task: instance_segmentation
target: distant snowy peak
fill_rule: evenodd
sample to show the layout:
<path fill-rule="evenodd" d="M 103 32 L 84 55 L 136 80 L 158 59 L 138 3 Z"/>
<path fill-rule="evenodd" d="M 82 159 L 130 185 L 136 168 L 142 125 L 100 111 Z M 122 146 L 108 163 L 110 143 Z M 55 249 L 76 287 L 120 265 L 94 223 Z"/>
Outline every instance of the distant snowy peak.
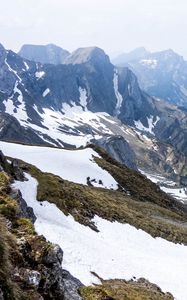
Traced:
<path fill-rule="evenodd" d="M 112 60 L 112 63 L 115 65 L 122 65 L 130 61 L 136 60 L 138 59 L 142 59 L 151 53 L 149 52 L 143 47 L 140 47 L 128 53 L 123 53 L 118 56 Z"/>
<path fill-rule="evenodd" d="M 154 97 L 160 98 L 177 105 L 187 107 L 187 63 L 183 58 L 183 57 L 174 52 L 171 48 L 167 50 L 152 53 L 146 52 L 142 54 L 135 51 L 135 55 L 130 55 L 122 57 L 118 65 L 123 66 L 129 67 L 136 75 L 138 79 L 141 88 L 149 94 Z"/>

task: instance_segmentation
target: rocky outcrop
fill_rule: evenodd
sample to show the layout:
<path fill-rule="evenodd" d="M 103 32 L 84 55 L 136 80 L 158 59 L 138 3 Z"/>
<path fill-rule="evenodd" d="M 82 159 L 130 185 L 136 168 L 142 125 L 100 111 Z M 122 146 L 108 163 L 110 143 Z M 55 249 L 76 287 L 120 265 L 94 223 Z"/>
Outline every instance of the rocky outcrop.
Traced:
<path fill-rule="evenodd" d="M 27 218 L 31 220 L 33 224 L 36 220 L 36 217 L 34 213 L 33 208 L 27 206 L 27 204 L 25 200 L 24 200 L 20 191 L 16 189 L 11 188 L 10 192 L 9 194 L 12 199 L 15 199 L 18 204 L 20 208 L 18 215 L 21 218 Z"/>
<path fill-rule="evenodd" d="M 46 144 L 32 129 L 23 127 L 18 121 L 16 118 L 6 113 L 0 113 L 0 140 L 8 141 L 25 143 L 28 144 L 38 144 L 42 145 Z"/>
<path fill-rule="evenodd" d="M 115 136 L 104 137 L 100 139 L 93 141 L 95 144 L 105 149 L 107 153 L 109 153 L 111 157 L 123 164 L 127 166 L 128 168 L 132 169 L 137 170 L 136 159 L 136 158 L 135 154 L 133 150 L 129 145 L 128 143 L 123 137 L 115 135 Z"/>
<path fill-rule="evenodd" d="M 78 293 L 78 289 L 83 286 L 80 281 L 79 281 L 72 276 L 66 271 L 62 269 L 63 261 L 63 252 L 58 245 L 49 245 L 43 237 L 37 236 L 33 236 L 23 240 L 22 238 L 21 243 L 18 239 L 19 248 L 24 258 L 28 263 L 29 259 L 35 266 L 35 270 L 29 270 L 27 269 L 20 272 L 24 274 L 22 277 L 19 270 L 17 270 L 17 274 L 20 274 L 20 279 L 26 282 L 28 286 L 32 287 L 34 286 L 42 296 L 45 299 L 55 299 L 80 300 L 81 298 Z"/>
<path fill-rule="evenodd" d="M 52 300 L 56 299 L 69 300 L 82 300 L 77 290 L 83 286 L 81 282 L 75 278 L 68 272 L 63 269 L 63 251 L 58 245 L 54 245 L 46 241 L 45 237 L 37 235 L 32 224 L 37 220 L 32 208 L 28 207 L 19 190 L 13 189 L 10 184 L 11 180 L 10 176 L 14 173 L 14 178 L 23 180 L 21 171 L 16 161 L 13 161 L 11 165 L 6 159 L 2 152 L 0 152 L 1 179 L 0 182 L 0 197 L 2 205 L 0 207 L 0 264 L 1 268 L 0 275 L 0 299 L 3 300 Z M 8 169 L 8 175 L 6 172 Z"/>
<path fill-rule="evenodd" d="M 72 276 L 68 271 L 64 270 L 62 272 L 64 287 L 64 300 L 81 300 L 82 298 L 78 292 L 77 294 L 77 290 L 84 286 L 83 285 L 78 279 L 77 279 Z"/>

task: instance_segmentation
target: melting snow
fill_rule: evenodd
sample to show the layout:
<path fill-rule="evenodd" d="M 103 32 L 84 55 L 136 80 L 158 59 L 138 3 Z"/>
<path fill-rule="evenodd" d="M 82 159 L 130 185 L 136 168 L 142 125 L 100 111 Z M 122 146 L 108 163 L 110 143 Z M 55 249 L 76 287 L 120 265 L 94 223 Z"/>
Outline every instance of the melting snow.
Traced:
<path fill-rule="evenodd" d="M 89 148 L 81 150 L 68 150 L 53 148 L 33 146 L 20 145 L 11 143 L 0 142 L 0 146 L 5 155 L 24 160 L 24 161 L 34 165 L 40 169 L 44 172 L 49 172 L 59 176 L 64 179 L 74 182 L 87 185 L 87 177 L 90 177 L 90 180 L 95 180 L 92 184 L 98 187 L 117 189 L 118 185 L 114 179 L 109 173 L 98 166 L 93 160 L 93 156 L 99 157 L 99 155 L 93 150 Z M 99 180 L 102 180 L 103 185 L 99 184 Z"/>
<path fill-rule="evenodd" d="M 151 133 L 153 136 L 154 134 L 153 130 L 156 125 L 160 119 L 157 115 L 155 122 L 154 120 L 153 122 L 154 117 L 152 116 L 151 115 L 149 119 L 147 116 L 148 126 L 149 127 L 146 127 L 142 124 L 140 120 L 136 121 L 134 121 L 135 127 L 141 131 L 145 131 Z"/>
<path fill-rule="evenodd" d="M 113 80 L 114 90 L 116 97 L 117 101 L 115 111 L 116 116 L 118 116 L 120 113 L 121 106 L 123 101 L 123 98 L 118 89 L 118 72 L 116 69 L 114 72 L 114 76 Z"/>
<path fill-rule="evenodd" d="M 63 267 L 69 271 L 86 285 L 94 283 L 99 283 L 97 279 L 91 275 L 90 271 L 94 271 L 100 276 L 105 279 L 112 279 L 119 278 L 129 280 L 134 276 L 137 278 L 143 277 L 156 284 L 165 292 L 169 291 L 179 300 L 187 300 L 187 287 L 186 283 L 187 273 L 187 247 L 182 245 L 172 243 L 160 238 L 154 238 L 142 230 L 138 230 L 132 226 L 115 222 L 110 222 L 95 216 L 94 220 L 99 230 L 99 234 L 88 227 L 83 226 L 75 221 L 72 216 L 65 216 L 56 206 L 45 201 L 40 203 L 36 200 L 37 190 L 37 181 L 29 175 L 27 175 L 28 181 L 24 182 L 20 182 L 16 181 L 13 185 L 13 187 L 20 189 L 24 198 L 29 206 L 33 207 L 37 219 L 35 223 L 36 232 L 45 236 L 47 240 L 60 245 L 64 252 Z"/>
<path fill-rule="evenodd" d="M 169 194 L 175 198 L 176 199 L 183 203 L 187 203 L 187 199 L 186 188 L 182 187 L 176 187 L 176 183 L 174 181 L 170 181 L 164 177 L 157 174 L 152 174 L 139 170 L 144 175 L 153 182 L 159 185 L 161 189 L 162 190 L 168 194 Z"/>
<path fill-rule="evenodd" d="M 147 66 L 153 69 L 155 69 L 157 67 L 158 61 L 155 59 L 142 59 L 141 61 L 140 59 L 140 64 Z"/>
<path fill-rule="evenodd" d="M 93 138 L 93 134 L 85 134 L 78 130 L 77 127 L 91 125 L 94 130 L 95 130 L 94 137 L 97 132 L 102 132 L 106 134 L 113 134 L 105 125 L 101 123 L 99 114 L 93 113 L 88 111 L 84 111 L 81 106 L 77 106 L 72 101 L 72 107 L 68 104 L 64 103 L 62 109 L 63 113 L 60 111 L 54 111 L 50 109 L 43 109 L 43 114 L 38 111 L 36 106 L 33 106 L 42 119 L 42 124 L 47 128 L 43 128 L 31 123 L 29 126 L 30 127 L 37 131 L 42 138 L 42 135 L 47 135 L 54 139 L 58 141 L 60 140 L 67 144 L 74 145 L 77 147 L 84 146 Z M 68 130 L 66 134 L 66 128 L 63 126 L 68 126 Z M 76 129 L 76 135 L 74 134 Z"/>
<path fill-rule="evenodd" d="M 86 90 L 80 87 L 79 86 L 80 100 L 80 105 L 85 109 L 83 110 L 87 110 L 87 94 Z"/>
<path fill-rule="evenodd" d="M 50 89 L 48 88 L 43 92 L 42 96 L 45 97 L 50 93 Z"/>
<path fill-rule="evenodd" d="M 26 68 L 26 70 L 29 70 L 29 66 L 27 62 L 24 61 L 24 64 Z"/>
<path fill-rule="evenodd" d="M 35 72 L 35 75 L 37 79 L 41 79 L 45 74 L 45 72 L 43 71 L 39 71 Z"/>
<path fill-rule="evenodd" d="M 112 134 L 105 124 L 103 124 L 101 120 L 103 117 L 102 113 L 93 113 L 88 110 L 84 111 L 82 106 L 78 106 L 73 102 L 71 102 L 72 107 L 70 104 L 64 103 L 62 107 L 62 111 L 54 111 L 50 109 L 43 109 L 43 113 L 40 113 L 35 105 L 34 107 L 37 113 L 41 116 L 42 120 L 42 125 L 46 126 L 43 128 L 31 123 L 28 126 L 39 132 L 40 136 L 44 135 L 48 135 L 52 138 L 59 141 L 60 140 L 67 144 L 74 145 L 77 147 L 81 146 L 85 146 L 90 140 L 101 132 L 107 134 Z M 82 126 L 87 126 L 89 125 L 92 127 L 94 132 L 89 134 L 85 134 L 77 129 L 77 127 Z M 105 118 L 107 118 L 107 114 L 105 114 Z M 68 126 L 68 130 L 64 127 Z M 76 130 L 76 135 L 74 134 Z"/>
<path fill-rule="evenodd" d="M 23 95 L 21 91 L 18 87 L 19 82 L 17 81 L 16 81 L 13 92 L 13 94 L 10 99 L 2 101 L 5 106 L 5 112 L 11 115 L 14 115 L 23 126 L 26 126 L 26 123 L 28 119 L 28 116 L 26 110 L 25 104 L 23 100 Z M 15 106 L 13 98 L 14 95 L 18 95 L 17 98 L 17 100 L 20 102 Z"/>
<path fill-rule="evenodd" d="M 18 78 L 19 82 L 21 82 L 22 81 L 20 77 L 17 72 L 13 69 L 11 67 L 8 63 L 7 61 L 7 57 L 5 60 L 5 64 L 6 64 L 10 72 L 14 73 L 17 78 Z"/>

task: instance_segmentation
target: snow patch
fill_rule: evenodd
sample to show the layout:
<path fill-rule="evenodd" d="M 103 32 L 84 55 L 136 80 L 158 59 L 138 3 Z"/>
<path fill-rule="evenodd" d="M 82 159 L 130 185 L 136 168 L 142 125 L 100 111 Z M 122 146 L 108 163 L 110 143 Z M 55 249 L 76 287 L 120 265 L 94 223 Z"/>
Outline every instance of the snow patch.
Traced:
<path fill-rule="evenodd" d="M 27 71 L 28 71 L 30 67 L 29 67 L 28 63 L 24 61 L 24 65 L 25 65 Z"/>
<path fill-rule="evenodd" d="M 140 59 L 140 64 L 144 65 L 153 69 L 155 69 L 157 66 L 158 65 L 158 61 L 155 59 L 142 59 L 141 61 Z"/>
<path fill-rule="evenodd" d="M 45 97 L 50 93 L 50 89 L 48 88 L 43 92 L 42 96 Z"/>
<path fill-rule="evenodd" d="M 28 116 L 26 110 L 25 104 L 23 99 L 23 95 L 21 91 L 18 87 L 19 82 L 17 81 L 16 81 L 13 92 L 13 95 L 9 98 L 11 99 L 4 100 L 3 103 L 5 106 L 5 112 L 9 114 L 14 116 L 21 124 L 21 125 L 26 126 L 26 123 L 28 119 Z M 18 104 L 17 102 L 15 106 L 15 100 L 12 98 L 16 95 L 17 95 Z"/>
<path fill-rule="evenodd" d="M 111 189 L 118 189 L 118 184 L 111 175 L 96 164 L 93 157 L 99 157 L 98 153 L 93 150 L 89 148 L 80 150 L 68 150 L 53 148 L 33 146 L 20 145 L 11 143 L 0 142 L 0 146 L 5 155 L 16 158 L 24 160 L 24 161 L 34 165 L 40 169 L 44 172 L 48 172 L 59 176 L 63 179 L 82 184 L 87 185 L 87 178 L 89 177 L 92 184 L 97 187 L 101 187 Z M 100 180 L 102 181 L 102 184 L 99 184 Z"/>
<path fill-rule="evenodd" d="M 135 126 L 138 130 L 148 132 L 153 135 L 154 135 L 154 134 L 153 130 L 156 125 L 160 119 L 160 117 L 156 116 L 156 120 L 154 121 L 153 122 L 154 116 L 150 116 L 149 119 L 147 116 L 148 126 L 149 127 L 146 127 L 142 124 L 140 120 L 136 121 L 134 121 Z"/>
<path fill-rule="evenodd" d="M 161 190 L 172 196 L 177 200 L 183 203 L 187 203 L 187 189 L 183 187 L 176 187 L 176 183 L 174 181 L 170 181 L 164 177 L 160 175 L 156 174 L 151 174 L 146 172 L 142 170 L 139 170 L 140 172 L 153 182 L 160 186 Z"/>
<path fill-rule="evenodd" d="M 35 71 L 35 77 L 38 79 L 42 79 L 40 78 L 44 77 L 45 73 L 44 71 L 37 71 L 36 73 Z"/>
<path fill-rule="evenodd" d="M 154 238 L 145 232 L 127 224 L 123 224 L 116 222 L 111 222 L 104 220 L 97 216 L 93 220 L 99 229 L 98 233 L 92 230 L 88 227 L 82 225 L 75 221 L 72 216 L 66 216 L 54 205 L 46 201 L 40 202 L 36 201 L 37 189 L 37 181 L 29 175 L 26 175 L 28 181 L 22 182 L 16 181 L 13 185 L 14 188 L 20 189 L 23 196 L 29 206 L 33 207 L 37 219 L 35 223 L 35 228 L 38 233 L 45 236 L 50 242 L 59 244 L 62 248 L 64 252 L 63 267 L 69 271 L 86 285 L 94 283 L 99 283 L 97 279 L 91 275 L 90 271 L 94 271 L 100 276 L 105 279 L 112 279 L 119 278 L 129 280 L 134 276 L 137 278 L 143 277 L 156 284 L 165 292 L 170 292 L 179 300 L 187 300 L 187 287 L 186 283 L 187 273 L 187 247 L 183 245 L 171 243 L 161 238 Z"/>
<path fill-rule="evenodd" d="M 13 69 L 12 68 L 7 61 L 7 57 L 5 60 L 5 64 L 6 64 L 10 72 L 14 73 L 14 74 L 18 79 L 20 83 L 22 80 L 18 74 L 17 71 L 16 71 Z"/>
<path fill-rule="evenodd" d="M 113 80 L 114 90 L 117 101 L 115 110 L 115 114 L 117 117 L 120 113 L 121 105 L 122 107 L 123 98 L 118 89 L 118 71 L 116 70 L 114 70 L 114 75 Z"/>
<path fill-rule="evenodd" d="M 79 87 L 80 99 L 79 97 L 80 101 L 80 105 L 84 108 L 85 112 L 87 109 L 87 93 L 86 89 Z"/>

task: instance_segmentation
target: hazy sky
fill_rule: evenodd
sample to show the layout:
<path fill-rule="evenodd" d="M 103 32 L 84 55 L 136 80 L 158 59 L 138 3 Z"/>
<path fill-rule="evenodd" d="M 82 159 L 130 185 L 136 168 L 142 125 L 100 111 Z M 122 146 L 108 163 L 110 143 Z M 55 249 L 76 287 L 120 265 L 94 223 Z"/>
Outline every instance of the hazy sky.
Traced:
<path fill-rule="evenodd" d="M 72 51 L 79 47 L 86 46 L 98 46 L 102 48 L 109 54 L 129 51 L 136 47 L 143 46 L 153 51 L 171 48 L 183 55 L 187 58 L 187 0 L 0 0 L 0 42 L 6 47 L 16 51 L 25 43 L 42 44 L 53 43 Z"/>

